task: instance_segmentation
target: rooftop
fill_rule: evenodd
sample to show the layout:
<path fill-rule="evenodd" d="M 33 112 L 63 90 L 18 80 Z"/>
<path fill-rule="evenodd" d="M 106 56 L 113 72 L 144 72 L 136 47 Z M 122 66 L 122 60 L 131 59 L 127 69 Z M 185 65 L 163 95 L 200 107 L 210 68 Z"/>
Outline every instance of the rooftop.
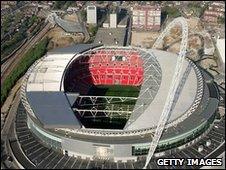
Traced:
<path fill-rule="evenodd" d="M 26 83 L 26 91 L 21 94 L 26 93 L 26 97 L 32 109 L 32 115 L 37 118 L 43 124 L 45 128 L 53 128 L 57 127 L 68 128 L 80 128 L 81 126 L 70 106 L 68 97 L 64 93 L 64 88 L 62 84 L 65 69 L 72 59 L 77 56 L 77 54 L 91 48 L 95 47 L 97 45 L 89 44 L 79 44 L 81 45 L 76 45 L 65 48 L 57 49 L 49 52 L 45 57 L 40 59 L 34 64 L 32 66 L 28 72 L 28 79 Z"/>
<path fill-rule="evenodd" d="M 72 22 L 64 20 L 59 17 L 55 15 L 54 18 L 57 24 L 63 29 L 67 32 L 70 33 L 83 33 L 83 29 L 81 25 L 79 24 L 81 23 Z"/>
<path fill-rule="evenodd" d="M 30 73 L 27 84 L 26 91 L 29 102 L 34 110 L 35 114 L 40 121 L 46 125 L 46 127 L 63 127 L 74 128 L 79 126 L 77 119 L 70 107 L 69 99 L 64 93 L 64 89 L 61 84 L 63 80 L 64 72 L 66 68 L 78 54 L 95 47 L 98 45 L 88 44 L 80 44 L 82 45 L 71 46 L 71 47 L 59 49 L 48 53 L 46 57 L 40 60 Z M 170 86 L 169 82 L 171 82 L 173 75 L 177 59 L 177 55 L 172 53 L 156 50 L 141 50 L 141 56 L 145 62 L 144 66 L 145 70 L 144 74 L 145 78 L 141 88 L 140 93 L 133 112 L 124 130 L 142 129 L 156 126 L 162 112 L 164 105 Z M 188 67 L 190 63 L 186 60 L 183 67 L 184 76 L 186 76 L 185 83 L 180 86 L 180 92 L 175 104 L 168 122 L 172 122 L 174 121 L 186 113 L 193 105 L 196 98 L 199 83 L 197 83 L 198 80 L 196 71 L 194 67 Z M 118 48 L 123 49 L 123 48 L 128 49 L 132 47 L 118 47 L 100 47 L 103 48 L 109 48 L 113 50 Z M 73 125 L 72 120 L 76 123 Z M 66 117 L 63 120 L 62 117 Z M 74 116 L 74 118 L 70 117 Z"/>
<path fill-rule="evenodd" d="M 169 91 L 170 85 L 168 82 L 171 82 L 173 77 L 174 72 L 177 60 L 177 55 L 172 53 L 156 50 L 150 50 L 148 51 L 156 57 L 161 69 L 161 76 L 162 74 L 160 85 L 158 92 L 151 103 L 143 110 L 139 109 L 139 104 L 141 105 L 143 101 L 142 100 L 139 102 L 139 96 L 133 112 L 130 118 L 125 127 L 125 129 L 131 130 L 139 128 L 144 128 L 153 127 L 157 126 L 157 123 L 163 110 L 164 104 L 166 100 Z M 191 66 L 186 59 L 183 66 L 183 73 L 187 72 L 183 75 L 186 76 L 186 83 L 181 84 L 180 94 L 177 99 L 168 122 L 172 122 L 181 116 L 192 106 L 194 101 L 196 97 L 198 86 L 197 88 L 197 83 L 198 79 L 197 78 L 195 69 Z M 151 74 L 147 74 L 146 76 Z M 150 81 L 153 82 L 154 80 Z"/>
<path fill-rule="evenodd" d="M 126 28 L 99 28 L 95 38 L 94 41 L 94 43 L 99 44 L 109 45 L 124 46 L 125 42 L 126 30 Z"/>
<path fill-rule="evenodd" d="M 225 39 L 217 39 L 217 41 L 216 45 L 220 54 L 221 59 L 223 62 L 224 64 L 225 62 Z"/>

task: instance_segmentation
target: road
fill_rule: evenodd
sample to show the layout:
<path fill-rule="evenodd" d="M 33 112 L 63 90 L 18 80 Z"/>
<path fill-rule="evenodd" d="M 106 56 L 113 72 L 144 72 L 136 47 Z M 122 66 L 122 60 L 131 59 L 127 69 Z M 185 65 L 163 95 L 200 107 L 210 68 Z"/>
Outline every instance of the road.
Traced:
<path fill-rule="evenodd" d="M 31 48 L 39 41 L 40 41 L 49 30 L 51 26 L 50 22 L 49 24 L 48 22 L 40 32 L 39 32 L 29 40 L 13 55 L 3 64 L 1 66 L 1 86 L 2 84 L 7 76 L 8 76 L 13 69 L 19 62 L 25 53 Z"/>
<path fill-rule="evenodd" d="M 90 37 L 89 32 L 88 32 L 86 27 L 85 22 L 82 21 L 81 13 L 79 12 L 77 13 L 78 19 L 78 20 L 81 26 L 84 31 L 83 32 L 85 37 L 84 42 L 85 43 L 89 41 Z"/>
<path fill-rule="evenodd" d="M 20 97 L 20 91 L 19 89 L 16 93 L 16 96 L 12 104 L 12 107 L 11 107 L 6 119 L 6 120 L 3 127 L 1 131 L 1 136 L 2 140 L 6 140 L 7 139 L 9 130 L 11 126 L 12 122 L 15 118 L 17 109 L 19 105 Z"/>
<path fill-rule="evenodd" d="M 127 30 L 127 37 L 126 46 L 127 46 L 131 45 L 131 41 L 132 31 L 132 21 L 131 14 L 128 19 L 129 19 L 128 23 L 129 21 L 128 25 Z"/>

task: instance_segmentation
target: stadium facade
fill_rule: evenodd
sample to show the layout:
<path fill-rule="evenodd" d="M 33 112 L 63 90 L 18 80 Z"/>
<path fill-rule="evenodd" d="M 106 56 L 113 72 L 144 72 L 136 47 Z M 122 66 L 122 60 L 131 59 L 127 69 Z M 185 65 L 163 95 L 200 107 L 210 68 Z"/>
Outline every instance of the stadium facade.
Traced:
<path fill-rule="evenodd" d="M 64 153 L 71 156 L 78 156 L 92 159 L 97 158 L 127 161 L 128 160 L 136 160 L 141 156 L 146 155 L 163 109 L 172 79 L 177 59 L 177 55 L 169 52 L 151 49 L 144 49 L 136 47 L 126 47 L 104 46 L 89 44 L 81 44 L 66 48 L 58 49 L 48 53 L 32 65 L 25 76 L 21 90 L 21 101 L 27 113 L 27 123 L 29 128 L 43 143 Z M 219 101 L 217 88 L 212 80 L 205 71 L 201 70 L 187 58 L 183 64 L 183 72 L 172 109 L 164 131 L 157 148 L 155 156 L 163 155 L 166 150 L 183 146 L 189 145 L 193 140 L 206 131 L 213 122 Z M 140 91 L 133 109 L 115 108 L 101 109 L 97 107 L 92 107 L 88 109 L 79 107 L 78 104 L 85 105 L 87 101 L 91 101 L 94 106 L 98 105 L 98 99 L 104 100 L 109 103 L 113 100 L 126 101 L 131 99 L 130 97 L 104 96 L 88 96 L 87 92 L 92 85 L 104 85 L 109 85 L 140 86 Z M 125 125 L 122 129 L 110 129 L 86 128 L 80 120 L 86 116 L 94 118 L 99 117 L 108 117 L 121 116 L 127 114 L 127 121 Z"/>

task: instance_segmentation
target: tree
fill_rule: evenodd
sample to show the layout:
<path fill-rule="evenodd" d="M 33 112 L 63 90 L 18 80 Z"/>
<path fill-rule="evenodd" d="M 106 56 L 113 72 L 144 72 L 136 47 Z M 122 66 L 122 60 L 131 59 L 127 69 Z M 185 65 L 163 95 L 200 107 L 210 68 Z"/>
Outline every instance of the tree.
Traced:
<path fill-rule="evenodd" d="M 181 14 L 179 10 L 175 7 L 171 7 L 168 6 L 164 7 L 162 11 L 163 15 L 167 15 L 172 18 L 175 18 L 181 16 Z"/>
<path fill-rule="evenodd" d="M 225 23 L 225 19 L 224 15 L 225 17 L 225 13 L 223 16 L 219 16 L 217 19 L 217 23 L 220 24 L 224 24 Z"/>
<path fill-rule="evenodd" d="M 89 31 L 91 35 L 91 36 L 95 36 L 96 32 L 97 34 L 98 27 L 93 25 L 89 25 Z"/>
<path fill-rule="evenodd" d="M 62 8 L 65 4 L 67 1 L 55 1 L 54 6 L 53 4 L 53 9 L 62 9 Z"/>
<path fill-rule="evenodd" d="M 28 50 L 27 54 L 26 52 L 25 54 L 19 63 L 6 78 L 1 87 L 1 104 L 3 104 L 10 90 L 14 85 L 19 78 L 26 73 L 27 69 L 39 58 L 43 56 L 46 52 L 46 48 L 50 39 L 46 38 L 44 39 L 34 46 L 34 48 Z"/>
<path fill-rule="evenodd" d="M 86 10 L 82 10 L 81 13 L 81 17 L 83 21 L 86 21 L 87 15 L 87 14 Z"/>

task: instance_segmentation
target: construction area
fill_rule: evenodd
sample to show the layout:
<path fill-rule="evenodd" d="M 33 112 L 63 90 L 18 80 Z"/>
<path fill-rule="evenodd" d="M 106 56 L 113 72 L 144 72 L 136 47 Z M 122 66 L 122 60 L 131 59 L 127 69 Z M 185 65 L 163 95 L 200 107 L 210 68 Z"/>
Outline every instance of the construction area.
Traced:
<path fill-rule="evenodd" d="M 209 34 L 203 27 L 199 19 L 200 18 L 190 18 L 189 20 L 188 18 L 189 35 L 187 53 L 187 57 L 193 61 L 198 63 L 201 67 L 205 69 L 209 72 L 214 76 L 218 74 L 217 65 L 217 57 L 215 52 L 215 48 L 210 35 Z M 156 39 L 160 34 L 160 32 L 148 31 L 136 31 L 132 31 L 131 45 L 134 46 L 145 48 L 151 48 L 154 43 Z M 180 48 L 181 34 L 181 30 L 180 26 L 176 26 L 170 30 L 171 34 L 167 36 L 163 39 L 163 43 L 159 49 L 162 49 L 170 52 L 177 53 L 178 53 Z M 171 21 L 169 21 L 165 24 L 167 25 L 167 23 Z"/>
<path fill-rule="evenodd" d="M 78 17 L 76 13 L 72 13 L 74 14 L 67 14 L 62 18 L 65 20 L 73 22 L 79 22 Z"/>
<path fill-rule="evenodd" d="M 66 33 L 63 29 L 57 26 L 56 26 L 48 32 L 47 35 L 51 39 L 48 46 L 49 51 L 51 49 L 63 47 L 67 47 L 67 46 L 79 43 L 82 43 L 84 39 L 84 35 L 79 33 L 75 34 L 76 35 Z"/>
<path fill-rule="evenodd" d="M 85 38 L 83 34 L 84 33 L 68 33 L 66 32 L 60 27 L 56 24 L 47 34 L 47 36 L 51 39 L 48 46 L 48 50 L 50 50 L 56 48 L 66 47 L 70 45 L 81 43 L 83 43 L 83 42 Z M 76 13 L 72 13 L 74 14 L 66 14 L 63 19 L 66 21 L 78 23 L 78 17 Z"/>

